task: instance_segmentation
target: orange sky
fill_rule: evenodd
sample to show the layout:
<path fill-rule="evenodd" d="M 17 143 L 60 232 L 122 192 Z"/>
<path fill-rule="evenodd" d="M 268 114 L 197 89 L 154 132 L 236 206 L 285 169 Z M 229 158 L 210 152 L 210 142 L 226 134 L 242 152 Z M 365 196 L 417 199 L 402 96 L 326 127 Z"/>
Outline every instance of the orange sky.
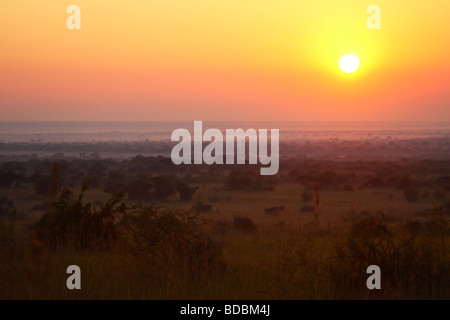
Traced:
<path fill-rule="evenodd" d="M 0 120 L 24 121 L 59 120 L 296 120 L 302 121 L 363 120 L 398 121 L 450 121 L 450 0 L 409 1 L 364 0 L 226 0 L 70 0 L 16 0 L 0 2 Z M 351 52 L 360 58 L 360 69 L 354 74 L 344 74 L 338 67 L 339 57 Z M 66 26 L 66 7 L 76 3 L 81 9 L 81 30 L 68 30 Z M 374 4 L 381 8 L 381 30 L 368 30 L 366 7 Z"/>

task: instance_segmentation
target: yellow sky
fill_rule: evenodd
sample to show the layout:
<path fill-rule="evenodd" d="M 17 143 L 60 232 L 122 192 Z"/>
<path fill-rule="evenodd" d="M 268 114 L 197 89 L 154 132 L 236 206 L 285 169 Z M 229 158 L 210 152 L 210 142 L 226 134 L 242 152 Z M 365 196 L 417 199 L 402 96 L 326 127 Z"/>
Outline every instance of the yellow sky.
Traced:
<path fill-rule="evenodd" d="M 96 120 L 189 120 L 193 117 L 208 120 L 240 120 L 232 114 L 237 112 L 248 120 L 365 120 L 369 119 L 384 120 L 449 120 L 450 38 L 450 1 L 438 0 L 423 1 L 349 0 L 340 1 L 256 0 L 47 0 L 35 1 L 16 0 L 0 2 L 0 70 L 3 75 L 0 81 L 0 120 Z M 353 75 L 343 74 L 338 67 L 339 58 L 348 53 L 356 54 L 361 62 L 360 69 Z M 76 3 L 81 9 L 81 30 L 68 30 L 66 26 L 66 7 Z M 373 3 L 381 8 L 382 30 L 368 30 L 366 8 Z"/>

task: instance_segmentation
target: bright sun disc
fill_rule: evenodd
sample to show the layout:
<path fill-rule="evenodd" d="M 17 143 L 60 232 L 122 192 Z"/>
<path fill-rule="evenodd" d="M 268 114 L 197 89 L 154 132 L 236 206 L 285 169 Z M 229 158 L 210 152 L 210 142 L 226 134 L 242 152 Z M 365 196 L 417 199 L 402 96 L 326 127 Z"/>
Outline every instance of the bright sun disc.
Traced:
<path fill-rule="evenodd" d="M 352 73 L 356 71 L 359 67 L 359 59 L 354 55 L 349 54 L 342 57 L 339 62 L 339 66 L 342 71 L 346 73 Z"/>

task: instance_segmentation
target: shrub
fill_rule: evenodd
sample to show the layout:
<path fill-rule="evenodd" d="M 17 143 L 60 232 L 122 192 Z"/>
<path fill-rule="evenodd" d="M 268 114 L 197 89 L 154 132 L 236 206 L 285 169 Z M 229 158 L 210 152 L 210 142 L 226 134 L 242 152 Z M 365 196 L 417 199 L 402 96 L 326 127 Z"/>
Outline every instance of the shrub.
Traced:
<path fill-rule="evenodd" d="M 84 192 L 88 189 L 88 185 L 85 183 L 77 200 L 73 201 L 73 192 L 67 189 L 63 189 L 60 194 L 58 199 L 51 203 L 48 210 L 37 223 L 36 228 L 38 238 L 54 250 L 59 248 L 80 250 L 81 249 L 108 249 L 112 243 L 116 242 L 118 237 L 117 218 L 125 213 L 125 204 L 121 202 L 123 195 L 119 194 L 114 195 L 105 205 L 97 209 L 93 207 L 90 203 L 84 203 L 83 198 Z"/>
<path fill-rule="evenodd" d="M 193 208 L 195 209 L 197 213 L 208 213 L 212 211 L 212 206 L 211 204 L 203 203 L 202 201 L 198 201 L 195 207 Z"/>
<path fill-rule="evenodd" d="M 198 187 L 191 187 L 186 183 L 182 182 L 178 182 L 175 186 L 176 190 L 180 195 L 180 201 L 184 202 L 191 201 L 194 194 L 198 189 Z"/>
<path fill-rule="evenodd" d="M 17 215 L 16 208 L 12 200 L 3 196 L 0 200 L 0 249 L 4 248 L 11 253 L 14 251 L 14 247 L 16 240 L 16 223 L 15 223 Z"/>
<path fill-rule="evenodd" d="M 15 217 L 16 213 L 16 208 L 13 201 L 10 199 L 6 197 L 2 197 L 1 199 L 0 197 L 0 217 L 5 217 L 11 219 Z"/>
<path fill-rule="evenodd" d="M 362 211 L 357 219 L 353 223 L 350 230 L 351 237 L 361 237 L 368 236 L 377 237 L 381 237 L 390 235 L 384 220 L 381 215 L 373 215 L 366 211 Z"/>
<path fill-rule="evenodd" d="M 449 258 L 445 254 L 444 242 L 436 236 L 418 236 L 414 235 L 398 237 L 391 234 L 382 222 L 367 220 L 362 224 L 366 226 L 361 230 L 361 223 L 355 223 L 346 239 L 337 243 L 333 256 L 323 264 L 323 270 L 331 290 L 341 292 L 345 295 L 339 298 L 355 298 L 369 295 L 387 298 L 395 298 L 397 294 L 401 294 L 403 299 L 408 298 L 427 298 L 441 299 L 449 296 L 450 266 Z M 369 292 L 366 287 L 366 280 L 368 276 L 365 271 L 369 265 L 378 265 L 382 272 L 382 290 Z M 422 228 L 416 223 L 409 223 L 408 228 L 417 234 Z M 408 295 L 404 296 L 405 291 Z"/>
<path fill-rule="evenodd" d="M 13 222 L 6 223 L 8 222 L 2 220 L 0 216 L 0 257 L 3 252 L 3 250 L 5 250 L 4 252 L 8 252 L 9 254 L 13 254 L 15 245 L 16 243 L 16 232 L 15 223 Z"/>
<path fill-rule="evenodd" d="M 271 216 L 279 216 L 281 212 L 283 212 L 285 208 L 284 206 L 273 206 L 275 207 L 271 207 L 265 208 L 265 213 Z"/>
<path fill-rule="evenodd" d="M 124 218 L 123 223 L 125 230 L 127 243 L 133 255 L 155 267 L 164 269 L 169 267 L 182 268 L 192 273 L 209 272 L 223 267 L 222 256 L 222 249 L 220 245 L 212 240 L 207 233 L 202 230 L 202 225 L 203 221 L 199 220 L 198 215 L 190 211 L 184 211 L 159 207 L 153 205 L 147 206 L 140 204 L 130 209 L 132 210 Z"/>
<path fill-rule="evenodd" d="M 239 216 L 235 216 L 233 219 L 233 225 L 236 230 L 243 232 L 250 233 L 248 232 L 253 232 L 257 230 L 257 228 L 253 221 L 247 217 Z"/>

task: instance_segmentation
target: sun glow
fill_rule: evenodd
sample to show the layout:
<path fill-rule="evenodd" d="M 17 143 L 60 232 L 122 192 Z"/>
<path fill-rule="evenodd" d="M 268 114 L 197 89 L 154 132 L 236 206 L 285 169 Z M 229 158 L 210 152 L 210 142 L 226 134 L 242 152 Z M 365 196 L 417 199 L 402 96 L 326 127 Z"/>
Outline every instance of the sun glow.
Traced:
<path fill-rule="evenodd" d="M 339 66 L 342 71 L 346 73 L 352 73 L 359 69 L 359 65 L 360 63 L 358 58 L 354 55 L 349 54 L 342 57 L 339 62 Z"/>

